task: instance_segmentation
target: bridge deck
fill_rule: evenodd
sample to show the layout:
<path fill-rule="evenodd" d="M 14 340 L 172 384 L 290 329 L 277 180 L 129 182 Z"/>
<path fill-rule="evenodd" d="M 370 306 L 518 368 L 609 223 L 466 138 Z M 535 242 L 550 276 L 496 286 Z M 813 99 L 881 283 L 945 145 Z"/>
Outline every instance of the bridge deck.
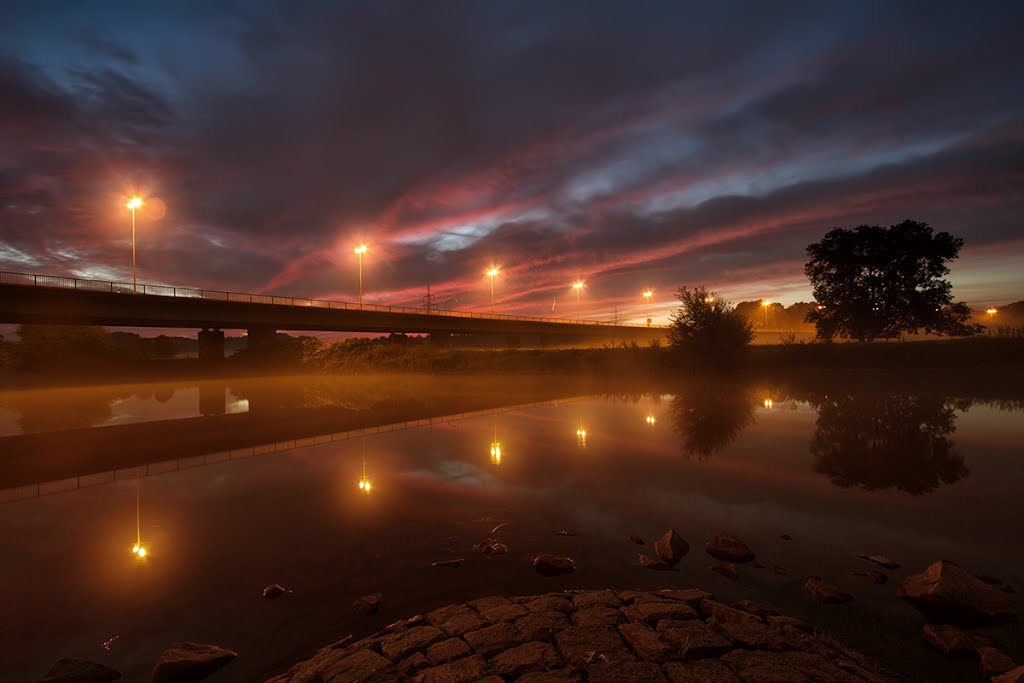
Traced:
<path fill-rule="evenodd" d="M 0 272 L 0 323 L 83 324 L 116 326 L 245 329 L 262 327 L 285 330 L 523 335 L 558 335 L 593 338 L 649 340 L 664 338 L 666 328 L 629 324 L 610 324 L 602 322 L 377 305 L 141 284 L 135 290 L 131 284 L 40 275 Z"/>

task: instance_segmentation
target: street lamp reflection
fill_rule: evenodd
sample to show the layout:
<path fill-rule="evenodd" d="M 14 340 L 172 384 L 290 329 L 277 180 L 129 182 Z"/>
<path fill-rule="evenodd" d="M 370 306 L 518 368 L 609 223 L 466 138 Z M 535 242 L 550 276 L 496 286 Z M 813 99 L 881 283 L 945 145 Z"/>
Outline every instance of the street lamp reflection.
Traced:
<path fill-rule="evenodd" d="M 584 427 L 583 419 L 581 415 L 578 429 L 576 430 L 577 442 L 579 446 L 584 447 L 586 446 L 586 441 L 587 433 Z"/>
<path fill-rule="evenodd" d="M 147 550 L 143 545 L 141 539 L 141 526 L 140 485 L 140 481 L 137 477 L 136 482 L 136 525 L 137 537 L 136 542 L 132 548 L 132 553 L 139 559 L 145 558 L 147 554 Z"/>
<path fill-rule="evenodd" d="M 766 397 L 763 402 L 763 404 L 766 409 L 772 409 L 774 404 L 772 399 L 768 397 Z"/>
<path fill-rule="evenodd" d="M 496 426 L 496 417 L 494 421 L 493 439 L 490 445 L 490 457 L 493 464 L 500 465 L 502 456 L 501 444 L 497 441 Z"/>
<path fill-rule="evenodd" d="M 365 436 L 362 440 L 362 475 L 358 483 L 358 488 L 362 493 L 369 494 L 372 488 L 372 484 L 367 475 L 366 469 Z"/>

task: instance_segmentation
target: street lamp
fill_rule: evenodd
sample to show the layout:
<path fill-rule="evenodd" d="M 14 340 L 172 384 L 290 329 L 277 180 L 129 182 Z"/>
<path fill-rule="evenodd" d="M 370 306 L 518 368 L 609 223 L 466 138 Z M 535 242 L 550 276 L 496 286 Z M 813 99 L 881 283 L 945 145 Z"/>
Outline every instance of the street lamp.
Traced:
<path fill-rule="evenodd" d="M 991 307 L 986 310 L 986 312 L 990 318 L 995 316 L 998 312 L 998 308 Z"/>
<path fill-rule="evenodd" d="M 490 310 L 491 315 L 495 314 L 494 313 L 494 277 L 500 272 L 500 268 L 496 266 L 492 266 L 487 272 L 486 270 L 486 275 L 490 277 L 490 291 L 491 295 Z"/>
<path fill-rule="evenodd" d="M 576 280 L 572 285 L 573 289 L 575 289 L 577 296 L 577 302 L 578 306 L 577 309 L 578 321 L 581 314 L 581 303 L 580 294 L 582 289 L 585 285 L 585 282 L 581 280 Z"/>
<path fill-rule="evenodd" d="M 136 262 L 136 256 L 135 235 L 136 231 L 135 226 L 136 209 L 143 205 L 142 199 L 137 196 L 133 196 L 125 205 L 131 210 L 132 222 L 132 258 L 133 280 L 133 291 L 137 291 Z"/>
<path fill-rule="evenodd" d="M 361 309 L 363 305 L 363 291 L 362 268 L 362 260 L 363 254 L 365 254 L 367 250 L 367 244 L 362 244 L 353 250 L 358 255 L 359 271 L 359 305 Z"/>
<path fill-rule="evenodd" d="M 766 331 L 768 327 L 768 307 L 770 306 L 770 302 L 766 301 L 762 301 L 762 305 L 764 309 L 764 327 Z"/>
<path fill-rule="evenodd" d="M 648 289 L 642 292 L 642 296 L 644 297 L 645 301 L 649 306 L 650 300 L 653 294 L 653 291 Z M 652 319 L 649 314 L 647 320 L 647 326 L 650 327 L 652 323 Z"/>

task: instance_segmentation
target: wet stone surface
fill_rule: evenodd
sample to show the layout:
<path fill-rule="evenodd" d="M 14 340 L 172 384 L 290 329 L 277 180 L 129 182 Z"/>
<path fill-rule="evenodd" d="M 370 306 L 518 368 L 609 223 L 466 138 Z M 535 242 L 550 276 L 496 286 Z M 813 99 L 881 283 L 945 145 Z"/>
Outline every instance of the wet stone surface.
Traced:
<path fill-rule="evenodd" d="M 520 681 L 526 683 L 566 681 L 721 681 L 793 680 L 882 681 L 898 680 L 881 667 L 864 667 L 864 657 L 831 639 L 823 640 L 793 627 L 799 621 L 772 614 L 765 606 L 741 602 L 728 606 L 714 601 L 710 594 L 695 589 L 666 591 L 568 591 L 524 598 L 485 597 L 463 605 L 450 605 L 394 625 L 388 630 L 338 648 L 326 648 L 267 683 L 287 683 L 404 680 L 418 683 L 476 681 Z"/>

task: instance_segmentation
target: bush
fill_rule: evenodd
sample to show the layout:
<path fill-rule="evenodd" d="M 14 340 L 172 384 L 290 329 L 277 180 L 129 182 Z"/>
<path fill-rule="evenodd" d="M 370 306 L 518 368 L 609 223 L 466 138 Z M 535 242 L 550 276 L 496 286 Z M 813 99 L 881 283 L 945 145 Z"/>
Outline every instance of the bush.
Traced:
<path fill-rule="evenodd" d="M 682 286 L 675 294 L 681 305 L 677 312 L 672 315 L 668 335 L 670 347 L 686 356 L 721 367 L 733 365 L 738 361 L 754 337 L 752 323 L 734 309 L 732 304 L 715 293 L 700 287 L 691 290 Z"/>

